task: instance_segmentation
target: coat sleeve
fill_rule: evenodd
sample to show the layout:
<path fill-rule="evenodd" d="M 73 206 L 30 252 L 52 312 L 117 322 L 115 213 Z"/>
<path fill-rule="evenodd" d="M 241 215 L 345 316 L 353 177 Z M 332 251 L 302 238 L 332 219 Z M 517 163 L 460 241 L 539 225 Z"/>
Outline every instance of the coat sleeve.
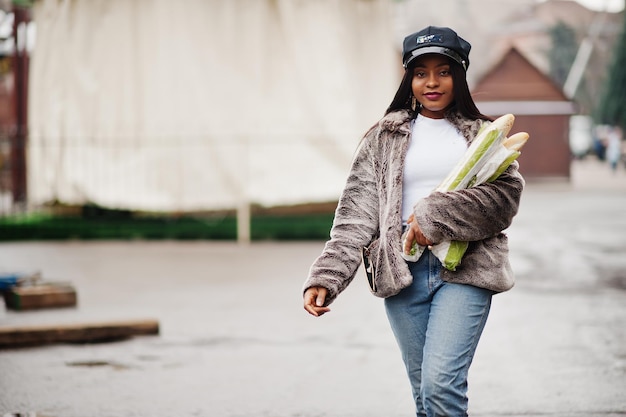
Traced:
<path fill-rule="evenodd" d="M 339 200 L 330 234 L 330 239 L 326 243 L 322 253 L 314 262 L 310 269 L 308 277 L 304 284 L 304 290 L 313 286 L 320 286 L 326 288 L 329 292 L 325 305 L 329 304 L 349 285 L 362 261 L 361 254 L 361 248 L 368 245 L 377 232 L 379 219 L 379 206 L 373 159 L 371 151 L 372 141 L 378 129 L 373 128 L 363 139 L 361 144 L 355 155 L 345 186 Z"/>
<path fill-rule="evenodd" d="M 518 212 L 521 195 L 525 182 L 518 170 L 519 163 L 515 160 L 508 169 L 501 174 L 497 180 L 466 189 L 446 192 L 435 192 L 418 202 L 414 208 L 416 220 L 425 236 L 435 243 L 439 243 L 443 241 L 476 241 L 485 239 L 496 235 L 510 226 L 513 218 Z"/>

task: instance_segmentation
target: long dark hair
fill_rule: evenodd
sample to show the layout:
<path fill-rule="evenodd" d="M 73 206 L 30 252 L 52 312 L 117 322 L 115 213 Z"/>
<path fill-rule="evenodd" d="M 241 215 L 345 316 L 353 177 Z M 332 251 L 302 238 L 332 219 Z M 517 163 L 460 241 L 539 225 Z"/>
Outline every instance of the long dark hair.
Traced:
<path fill-rule="evenodd" d="M 450 64 L 450 70 L 453 81 L 453 88 L 454 100 L 449 111 L 458 110 L 463 116 L 474 120 L 479 119 L 492 121 L 492 118 L 481 113 L 477 107 L 471 95 L 467 82 L 465 70 L 454 60 L 448 59 Z M 411 107 L 412 91 L 411 87 L 413 76 L 414 65 L 410 65 L 405 72 L 399 87 L 391 103 L 387 109 L 385 115 L 393 111 L 404 109 L 414 113 L 412 117 L 416 117 L 419 110 L 414 111 Z"/>

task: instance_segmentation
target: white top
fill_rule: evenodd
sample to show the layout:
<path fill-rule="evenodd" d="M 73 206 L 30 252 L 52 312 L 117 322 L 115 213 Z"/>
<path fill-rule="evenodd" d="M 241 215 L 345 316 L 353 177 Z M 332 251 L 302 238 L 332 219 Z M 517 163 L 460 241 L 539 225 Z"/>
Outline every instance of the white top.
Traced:
<path fill-rule="evenodd" d="M 447 119 L 433 119 L 418 115 L 412 126 L 411 139 L 405 161 L 403 179 L 403 196 L 402 217 L 405 222 L 413 212 L 413 208 L 417 201 L 429 195 L 444 179 L 462 157 L 467 148 L 467 143 L 465 139 Z"/>

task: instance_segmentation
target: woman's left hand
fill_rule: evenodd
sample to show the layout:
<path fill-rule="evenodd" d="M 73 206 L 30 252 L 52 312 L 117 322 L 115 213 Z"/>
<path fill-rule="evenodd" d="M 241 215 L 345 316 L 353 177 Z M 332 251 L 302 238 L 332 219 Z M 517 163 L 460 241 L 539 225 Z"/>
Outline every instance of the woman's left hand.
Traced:
<path fill-rule="evenodd" d="M 414 242 L 417 242 L 418 245 L 425 246 L 430 246 L 434 243 L 427 238 L 426 238 L 420 228 L 413 214 L 408 218 L 407 223 L 409 227 L 405 241 L 404 246 L 404 253 L 409 255 Z"/>

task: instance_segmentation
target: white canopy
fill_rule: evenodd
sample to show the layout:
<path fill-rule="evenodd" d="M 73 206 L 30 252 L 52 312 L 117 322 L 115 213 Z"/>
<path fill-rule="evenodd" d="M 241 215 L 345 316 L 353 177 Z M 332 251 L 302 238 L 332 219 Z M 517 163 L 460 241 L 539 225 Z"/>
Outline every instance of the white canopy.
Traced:
<path fill-rule="evenodd" d="M 55 200 L 67 204 L 95 203 L 106 207 L 158 211 L 187 211 L 237 207 L 242 201 L 272 205 L 336 200 L 343 186 L 354 150 L 364 132 L 383 114 L 399 83 L 400 66 L 391 25 L 391 11 L 387 0 L 63 0 L 40 0 L 33 6 L 38 38 L 31 59 L 28 157 L 29 201 L 34 206 Z"/>

